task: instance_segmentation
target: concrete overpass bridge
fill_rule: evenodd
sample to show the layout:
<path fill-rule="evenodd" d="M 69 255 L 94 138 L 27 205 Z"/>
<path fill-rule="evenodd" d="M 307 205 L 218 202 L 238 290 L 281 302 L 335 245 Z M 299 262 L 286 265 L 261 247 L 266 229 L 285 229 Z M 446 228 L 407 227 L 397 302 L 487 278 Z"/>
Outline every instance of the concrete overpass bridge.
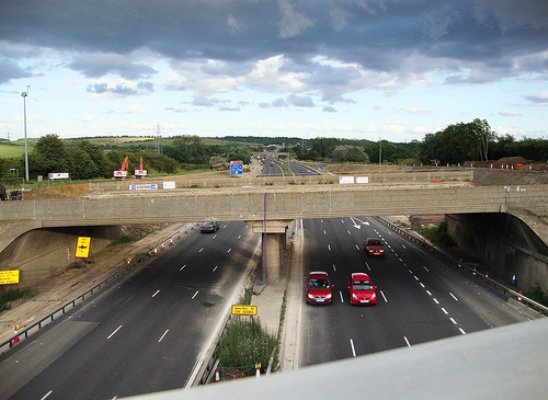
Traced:
<path fill-rule="evenodd" d="M 0 203 L 0 252 L 18 237 L 31 230 L 60 227 L 103 226 L 160 223 L 195 222 L 213 218 L 223 221 L 245 221 L 252 226 L 254 232 L 263 234 L 269 265 L 279 263 L 280 253 L 285 245 L 285 235 L 288 225 L 295 219 L 332 218 L 336 217 L 490 213 L 505 213 L 513 215 L 523 221 L 546 244 L 548 240 L 548 184 L 475 186 L 466 181 L 437 183 L 347 185 L 339 184 L 317 184 L 274 186 L 254 186 L 133 192 L 128 191 L 113 193 L 94 194 L 80 198 L 33 200 Z"/>

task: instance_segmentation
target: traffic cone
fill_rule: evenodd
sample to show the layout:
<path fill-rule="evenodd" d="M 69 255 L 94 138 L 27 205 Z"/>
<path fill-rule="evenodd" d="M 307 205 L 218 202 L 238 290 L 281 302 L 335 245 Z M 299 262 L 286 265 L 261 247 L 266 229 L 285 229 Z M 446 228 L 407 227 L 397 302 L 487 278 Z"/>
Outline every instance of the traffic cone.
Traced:
<path fill-rule="evenodd" d="M 20 341 L 20 340 L 19 336 L 16 336 L 11 340 L 11 345 L 13 346 L 17 345 Z M 19 325 L 15 325 L 14 328 L 14 334 L 17 335 L 18 331 L 19 331 L 20 327 Z"/>
<path fill-rule="evenodd" d="M 174 239 L 170 238 L 169 245 L 172 246 L 173 246 L 173 240 Z"/>
<path fill-rule="evenodd" d="M 523 300 L 521 294 L 522 296 L 522 290 L 518 290 L 518 295 L 517 300 L 518 302 L 522 302 Z"/>
<path fill-rule="evenodd" d="M 219 369 L 217 368 L 215 369 L 214 382 L 219 382 L 220 380 L 220 376 Z"/>
<path fill-rule="evenodd" d="M 158 255 L 158 251 L 157 248 L 154 248 L 152 252 L 153 257 L 154 256 L 157 256 Z"/>
<path fill-rule="evenodd" d="M 261 364 L 259 363 L 257 364 L 255 364 L 256 372 L 256 378 L 259 378 L 261 376 L 260 367 L 261 369 Z"/>
<path fill-rule="evenodd" d="M 165 247 L 163 242 L 161 245 L 161 251 L 165 251 Z"/>

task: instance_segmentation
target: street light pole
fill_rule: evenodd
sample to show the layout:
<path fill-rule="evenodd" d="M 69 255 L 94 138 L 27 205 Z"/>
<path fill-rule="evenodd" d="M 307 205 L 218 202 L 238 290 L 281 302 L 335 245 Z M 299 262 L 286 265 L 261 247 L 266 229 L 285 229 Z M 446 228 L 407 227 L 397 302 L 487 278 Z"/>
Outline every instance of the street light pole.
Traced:
<path fill-rule="evenodd" d="M 22 98 L 23 96 L 24 110 L 24 152 L 25 174 L 25 182 L 29 182 L 29 174 L 28 155 L 27 134 L 27 130 L 26 109 L 26 98 L 28 95 L 28 90 L 29 86 L 27 86 L 27 91 L 21 93 Z"/>

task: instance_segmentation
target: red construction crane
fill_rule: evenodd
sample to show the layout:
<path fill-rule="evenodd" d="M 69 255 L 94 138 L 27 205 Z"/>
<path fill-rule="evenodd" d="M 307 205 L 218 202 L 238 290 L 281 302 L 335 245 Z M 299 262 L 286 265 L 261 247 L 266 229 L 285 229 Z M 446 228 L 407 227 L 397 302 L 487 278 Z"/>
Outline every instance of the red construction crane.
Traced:
<path fill-rule="evenodd" d="M 113 177 L 116 179 L 123 179 L 127 178 L 127 175 L 129 167 L 129 159 L 127 155 L 126 155 L 120 166 L 119 170 L 115 170 L 113 173 Z"/>
<path fill-rule="evenodd" d="M 143 159 L 144 158 L 140 157 L 138 169 L 135 170 L 135 177 L 139 179 L 147 176 L 147 170 L 144 169 L 144 164 Z"/>

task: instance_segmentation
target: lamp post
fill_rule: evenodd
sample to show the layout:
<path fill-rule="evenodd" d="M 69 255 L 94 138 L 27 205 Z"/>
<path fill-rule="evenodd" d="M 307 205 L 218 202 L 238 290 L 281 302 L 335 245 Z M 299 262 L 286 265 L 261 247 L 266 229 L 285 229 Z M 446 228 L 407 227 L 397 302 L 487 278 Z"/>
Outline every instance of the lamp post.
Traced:
<path fill-rule="evenodd" d="M 25 174 L 25 181 L 28 182 L 29 180 L 29 173 L 28 156 L 27 135 L 27 131 L 26 110 L 26 98 L 28 95 L 28 90 L 29 86 L 27 86 L 27 91 L 21 93 L 22 98 L 23 96 L 24 110 L 24 152 Z"/>

